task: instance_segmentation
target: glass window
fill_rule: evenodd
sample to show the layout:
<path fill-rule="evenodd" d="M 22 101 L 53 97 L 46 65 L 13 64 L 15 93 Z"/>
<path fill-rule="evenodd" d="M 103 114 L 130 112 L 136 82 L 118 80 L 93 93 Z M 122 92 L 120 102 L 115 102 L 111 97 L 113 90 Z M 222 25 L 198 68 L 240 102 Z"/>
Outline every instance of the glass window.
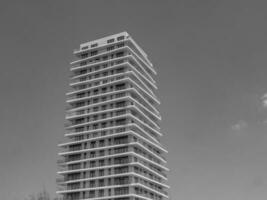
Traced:
<path fill-rule="evenodd" d="M 123 40 L 124 40 L 125 36 L 121 36 L 117 37 L 117 39 L 118 41 Z"/>
<path fill-rule="evenodd" d="M 114 39 L 111 39 L 107 40 L 107 43 L 111 43 L 114 42 Z"/>

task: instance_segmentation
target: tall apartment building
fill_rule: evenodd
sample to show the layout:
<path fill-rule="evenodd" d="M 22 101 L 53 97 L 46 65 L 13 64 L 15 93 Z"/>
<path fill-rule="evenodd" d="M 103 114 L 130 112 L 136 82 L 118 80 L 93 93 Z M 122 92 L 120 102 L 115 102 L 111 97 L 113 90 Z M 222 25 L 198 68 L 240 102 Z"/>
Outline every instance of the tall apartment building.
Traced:
<path fill-rule="evenodd" d="M 160 142 L 161 133 L 159 124 L 161 117 L 157 107 L 160 103 L 155 95 L 156 85 L 152 76 L 156 75 L 156 71 L 144 52 L 126 31 L 108 37 L 81 44 L 79 49 L 74 51 L 75 61 L 71 63 L 71 73 L 70 84 L 71 90 L 67 93 L 66 130 L 65 137 L 66 141 L 59 145 L 61 149 L 59 163 L 60 169 L 58 173 L 61 178 L 58 182 L 60 187 L 57 192 L 65 200 L 91 199 L 100 200 L 163 200 L 168 198 L 167 189 L 166 162 L 164 155 L 167 151 L 162 146 Z"/>

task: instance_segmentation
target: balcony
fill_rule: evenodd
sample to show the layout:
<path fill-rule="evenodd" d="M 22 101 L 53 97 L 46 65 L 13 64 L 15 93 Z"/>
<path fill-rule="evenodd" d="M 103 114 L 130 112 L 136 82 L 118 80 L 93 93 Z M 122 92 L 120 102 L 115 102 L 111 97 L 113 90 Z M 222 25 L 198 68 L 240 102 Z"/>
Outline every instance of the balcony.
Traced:
<path fill-rule="evenodd" d="M 124 52 L 128 50 L 128 47 L 126 46 L 122 46 L 117 48 L 111 49 L 108 51 L 103 51 L 100 53 L 96 55 L 93 55 L 89 57 L 87 57 L 71 62 L 71 66 L 72 65 L 74 66 L 70 69 L 74 70 L 78 69 L 83 65 L 87 65 L 87 63 L 92 64 L 97 63 L 101 63 L 99 62 L 103 61 L 103 57 L 104 57 L 111 54 L 116 54 L 118 52 L 124 51 Z"/>
<path fill-rule="evenodd" d="M 81 110 L 67 113 L 66 115 L 66 119 L 72 120 L 76 118 L 83 117 L 87 117 L 93 115 L 97 115 L 106 114 L 106 116 L 104 117 L 102 116 L 103 119 L 109 117 L 110 113 L 112 113 L 112 111 L 115 111 L 119 109 L 120 108 L 127 108 L 126 105 L 122 106 L 118 106 L 116 105 L 112 107 L 111 106 L 107 104 L 107 108 L 95 107 L 97 106 L 93 107 L 98 109 L 89 109 L 89 112 L 87 108 L 87 110 Z M 116 117 L 117 115 L 118 117 L 117 113 L 118 111 L 114 113 Z M 119 98 L 123 96 L 126 96 L 124 95 L 120 95 Z M 116 96 L 115 97 L 116 99 Z"/>
<path fill-rule="evenodd" d="M 96 79 L 98 77 L 95 77 L 97 73 L 98 74 L 103 74 L 104 72 L 108 73 L 111 69 L 121 68 L 120 67 L 124 66 L 125 63 L 128 63 L 126 59 L 121 60 L 117 60 L 117 58 L 113 65 L 110 65 L 110 64 L 108 61 L 109 65 L 107 67 L 101 68 L 97 70 L 86 73 L 83 72 L 79 75 L 83 75 L 81 76 L 74 77 L 71 79 L 75 79 L 71 82 L 71 85 L 76 85 L 74 84 L 86 82 L 89 83 L 89 81 L 92 81 Z M 89 79 L 89 76 L 94 76 L 94 78 Z M 103 75 L 100 77 L 107 77 L 111 75 L 103 76 Z"/>
<path fill-rule="evenodd" d="M 69 122 L 65 123 L 65 127 L 68 128 L 73 128 L 74 126 L 76 127 L 80 125 L 86 125 L 90 124 L 94 122 L 100 122 L 100 121 L 112 119 L 120 116 L 124 116 L 127 117 L 127 113 L 125 109 L 124 111 L 120 112 L 112 112 L 106 114 L 109 114 L 109 116 L 102 116 L 100 115 L 94 118 L 90 119 L 86 121 L 84 118 L 81 120 L 77 121 L 77 120 L 74 122 Z M 115 124 L 117 125 L 124 125 L 127 123 L 122 123 L 118 122 L 118 123 Z M 92 129 L 97 129 L 93 127 L 92 127 Z M 112 111 L 115 109 L 110 110 Z M 125 108 L 127 108 L 126 106 Z M 112 115 L 110 114 L 112 113 Z"/>
<path fill-rule="evenodd" d="M 122 139 L 124 140 L 114 140 L 111 144 L 105 143 L 107 144 L 99 144 L 98 147 L 95 145 L 91 145 L 91 147 L 89 148 L 78 148 L 80 149 L 67 148 L 67 150 L 62 152 L 60 152 L 60 154 L 65 153 L 77 153 L 81 151 L 84 152 L 92 150 L 101 149 L 106 149 L 112 147 L 116 148 L 116 144 L 118 146 L 126 144 L 128 144 L 131 142 L 127 139 Z M 114 150 L 114 154 L 125 153 L 123 152 L 128 152 L 128 149 L 124 149 L 122 150 Z M 81 159 L 81 157 L 80 155 L 70 160 L 72 161 L 76 160 Z M 69 159 L 68 161 L 70 161 Z"/>
<path fill-rule="evenodd" d="M 121 167 L 123 165 L 127 166 L 132 162 L 129 160 L 125 160 L 127 161 L 119 161 L 115 162 L 118 164 L 115 164 L 114 162 L 110 164 L 100 165 L 95 165 L 95 167 L 91 167 L 85 168 L 82 167 L 74 169 L 70 169 L 66 167 L 66 168 L 57 172 L 60 174 L 66 174 L 71 173 L 84 171 L 88 171 L 96 169 L 100 169 L 113 167 L 117 167 L 117 166 Z M 100 177 L 102 176 L 93 176 L 96 178 Z M 92 178 L 92 176 L 89 176 L 89 178 Z"/>
<path fill-rule="evenodd" d="M 99 81 L 96 85 L 88 87 L 84 87 L 79 89 L 75 89 L 71 90 L 71 92 L 67 94 L 67 102 L 71 102 L 71 100 L 82 100 L 87 97 L 91 97 L 90 98 L 97 96 L 99 93 L 99 96 L 103 95 L 108 92 L 117 91 L 122 90 L 127 88 L 128 87 L 120 88 L 116 88 L 112 90 L 110 89 L 106 90 L 106 92 L 93 93 L 92 90 L 99 89 L 110 85 L 113 84 L 117 83 L 118 84 L 123 82 L 121 81 L 127 81 L 128 79 L 126 76 L 119 74 L 115 75 L 113 76 L 115 77 L 109 77 L 108 79 Z M 79 92 L 84 94 L 82 95 L 77 94 L 75 93 L 80 93 Z M 91 95 L 86 95 L 86 93 L 88 94 L 89 91 Z"/>
<path fill-rule="evenodd" d="M 118 99 L 122 99 L 124 97 L 129 96 L 127 92 L 128 91 L 121 91 L 109 90 L 111 91 L 102 95 L 100 95 L 97 97 L 104 96 L 107 98 L 98 98 L 98 100 L 97 102 L 93 101 L 91 102 L 87 102 L 87 104 L 86 104 L 83 102 L 82 101 L 83 104 L 76 106 L 77 105 L 69 106 L 67 112 L 67 116 L 70 113 L 75 113 L 73 112 L 78 111 L 84 109 L 90 108 L 94 106 L 99 106 L 107 103 L 111 103 L 118 100 Z M 113 96 L 111 99 L 111 95 Z M 90 98 L 92 97 L 88 97 L 86 98 Z"/>

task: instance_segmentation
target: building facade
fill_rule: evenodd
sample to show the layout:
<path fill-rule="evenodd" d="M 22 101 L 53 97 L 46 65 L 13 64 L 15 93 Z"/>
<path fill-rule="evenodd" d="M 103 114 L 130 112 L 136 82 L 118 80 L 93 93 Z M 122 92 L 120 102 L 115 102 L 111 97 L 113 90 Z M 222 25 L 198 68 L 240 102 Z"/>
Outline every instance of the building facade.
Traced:
<path fill-rule="evenodd" d="M 71 64 L 70 90 L 67 94 L 66 128 L 65 141 L 60 144 L 59 175 L 58 183 L 59 187 L 57 193 L 61 195 L 64 200 L 92 199 L 97 200 L 161 200 L 168 199 L 167 171 L 165 155 L 167 152 L 160 142 L 161 133 L 159 124 L 161 117 L 157 108 L 160 103 L 155 94 L 157 88 L 153 78 L 157 73 L 144 52 L 126 31 L 118 34 L 81 44 L 79 49 L 74 51 L 75 60 Z"/>

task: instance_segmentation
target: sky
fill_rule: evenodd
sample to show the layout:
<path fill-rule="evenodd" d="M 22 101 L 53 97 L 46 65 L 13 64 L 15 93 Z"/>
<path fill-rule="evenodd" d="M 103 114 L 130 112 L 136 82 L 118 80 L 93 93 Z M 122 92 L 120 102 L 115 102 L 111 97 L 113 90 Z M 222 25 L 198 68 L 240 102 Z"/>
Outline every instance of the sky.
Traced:
<path fill-rule="evenodd" d="M 161 129 L 163 134 L 162 143 L 168 150 L 169 183 L 171 187 L 169 191 L 171 200 L 267 200 L 267 98 L 263 95 L 267 94 L 267 25 L 267 1 L 231 0 L 220 1 L 216 0 L 150 0 L 144 1 L 114 0 L 110 1 L 98 0 L 82 1 L 60 0 L 56 1 L 48 0 L 0 0 L 0 52 L 1 58 L 0 89 L 1 93 L 0 106 L 0 200 L 20 200 L 45 188 L 54 196 L 56 189 L 55 181 L 57 168 L 56 164 L 58 148 L 57 144 L 63 140 L 66 99 L 65 94 L 68 90 L 69 64 L 74 58 L 71 53 L 81 43 L 124 31 L 128 32 L 146 52 L 158 73 L 156 80 L 159 89 L 157 93 L 161 102 L 159 109 L 162 116 Z"/>

